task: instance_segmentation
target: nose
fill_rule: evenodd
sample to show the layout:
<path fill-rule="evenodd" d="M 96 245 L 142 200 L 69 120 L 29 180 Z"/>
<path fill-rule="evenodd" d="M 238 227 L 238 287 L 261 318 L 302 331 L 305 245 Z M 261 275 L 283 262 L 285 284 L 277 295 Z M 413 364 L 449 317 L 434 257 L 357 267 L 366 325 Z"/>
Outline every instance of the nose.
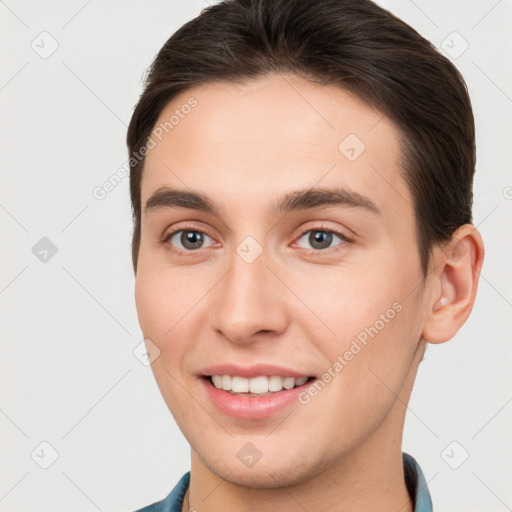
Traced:
<path fill-rule="evenodd" d="M 223 335 L 231 341 L 238 344 L 250 343 L 262 338 L 268 338 L 283 332 L 286 328 L 287 322 L 283 285 L 276 277 L 276 268 L 270 270 L 267 266 L 268 262 L 264 251 L 254 262 L 248 263 L 235 252 L 232 257 L 230 270 L 211 292 L 210 297 L 210 327 Z"/>

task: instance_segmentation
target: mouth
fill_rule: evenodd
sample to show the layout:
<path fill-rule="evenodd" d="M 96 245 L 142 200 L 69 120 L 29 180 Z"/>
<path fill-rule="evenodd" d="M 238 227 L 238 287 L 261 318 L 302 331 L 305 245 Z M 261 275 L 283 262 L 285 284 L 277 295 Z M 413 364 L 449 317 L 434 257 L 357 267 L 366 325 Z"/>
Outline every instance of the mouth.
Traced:
<path fill-rule="evenodd" d="M 281 392 L 307 386 L 311 382 L 316 379 L 314 376 L 303 376 L 297 377 L 274 375 L 263 375 L 250 378 L 234 375 L 225 375 L 203 375 L 202 378 L 210 385 L 218 390 L 223 391 L 231 395 L 256 398 L 274 395 Z"/>
<path fill-rule="evenodd" d="M 265 420 L 285 413 L 293 407 L 303 407 L 300 398 L 309 386 L 314 385 L 318 378 L 298 369 L 267 363 L 261 363 L 249 365 L 239 365 L 231 363 L 220 363 L 201 368 L 196 374 L 207 399 L 217 411 L 224 416 L 233 417 L 244 420 Z"/>

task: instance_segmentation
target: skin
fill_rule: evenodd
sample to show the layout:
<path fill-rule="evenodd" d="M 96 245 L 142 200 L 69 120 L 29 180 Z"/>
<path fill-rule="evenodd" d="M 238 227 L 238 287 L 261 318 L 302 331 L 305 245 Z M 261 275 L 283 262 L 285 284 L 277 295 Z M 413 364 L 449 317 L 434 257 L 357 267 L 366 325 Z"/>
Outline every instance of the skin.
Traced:
<path fill-rule="evenodd" d="M 401 447 L 406 408 L 426 343 L 442 343 L 452 338 L 469 316 L 474 302 L 484 251 L 480 232 L 470 224 L 459 227 L 447 247 L 433 247 L 433 266 L 423 287 L 411 195 L 399 172 L 399 133 L 392 122 L 348 92 L 334 86 L 320 86 L 290 75 L 274 75 L 237 84 L 217 83 L 189 89 L 174 98 L 162 112 L 157 125 L 193 96 L 199 104 L 148 153 L 142 183 L 141 241 L 134 293 L 142 334 L 161 350 L 152 367 L 160 392 L 191 447 L 191 480 L 183 510 L 187 510 L 187 497 L 198 511 L 295 511 L 300 508 L 318 511 L 413 510 L 404 482 Z M 221 414 L 205 395 L 196 372 L 207 365 L 229 361 L 245 366 L 258 362 L 282 365 L 306 375 L 320 376 L 347 350 L 358 333 L 371 326 L 398 300 L 403 309 L 306 405 L 298 404 L 265 420 L 242 420 Z M 340 205 L 294 211 L 283 216 L 272 214 L 271 202 L 291 191 L 305 188 L 345 186 L 371 199 L 381 211 L 380 216 L 361 208 Z M 144 204 L 160 186 L 199 191 L 219 207 L 221 217 L 188 208 L 162 208 L 145 211 Z M 164 242 L 165 237 L 178 228 L 206 232 L 202 249 L 186 249 L 178 236 Z M 355 161 L 349 161 L 337 147 L 351 132 L 364 142 L 366 149 Z M 250 234 L 261 246 L 264 252 L 250 265 L 236 253 L 237 246 Z M 308 235 L 333 228 L 354 240 L 349 243 L 336 236 L 315 254 Z M 235 455 L 249 441 L 263 454 L 261 460 L 249 469 Z"/>

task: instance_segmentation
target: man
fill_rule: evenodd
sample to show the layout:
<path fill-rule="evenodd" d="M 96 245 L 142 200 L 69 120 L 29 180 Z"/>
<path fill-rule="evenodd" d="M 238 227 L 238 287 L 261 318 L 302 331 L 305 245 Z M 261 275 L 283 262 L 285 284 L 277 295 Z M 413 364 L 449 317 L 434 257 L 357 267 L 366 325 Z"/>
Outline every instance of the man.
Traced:
<path fill-rule="evenodd" d="M 142 510 L 147 511 L 336 510 L 431 511 L 432 504 L 423 473 L 413 457 L 400 451 L 406 408 L 426 343 L 442 343 L 452 338 L 468 318 L 474 302 L 484 251 L 481 235 L 471 223 L 472 185 L 475 163 L 474 125 L 470 101 L 462 78 L 453 65 L 414 30 L 368 0 L 234 0 L 211 6 L 175 33 L 156 56 L 128 130 L 131 169 L 130 182 L 134 220 L 133 251 L 138 316 L 149 353 L 157 354 L 151 366 L 162 395 L 191 448 L 191 468 L 166 498 Z"/>

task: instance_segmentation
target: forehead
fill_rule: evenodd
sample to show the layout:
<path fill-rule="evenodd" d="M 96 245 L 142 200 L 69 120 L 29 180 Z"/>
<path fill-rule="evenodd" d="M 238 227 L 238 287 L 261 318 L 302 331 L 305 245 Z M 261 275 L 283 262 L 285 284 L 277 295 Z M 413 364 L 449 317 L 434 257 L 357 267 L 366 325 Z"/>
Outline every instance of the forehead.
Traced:
<path fill-rule="evenodd" d="M 276 75 L 241 83 L 215 82 L 191 88 L 174 97 L 161 113 L 151 135 L 155 144 L 146 157 L 142 187 L 142 205 L 158 187 L 166 186 L 198 190 L 218 201 L 221 206 L 242 199 L 251 203 L 271 203 L 274 197 L 290 190 L 318 185 L 325 187 L 342 185 L 372 198 L 379 208 L 390 215 L 411 207 L 412 200 L 408 189 L 399 172 L 400 150 L 398 129 L 385 115 L 371 108 L 353 94 L 336 86 L 321 86 L 293 76 Z"/>

